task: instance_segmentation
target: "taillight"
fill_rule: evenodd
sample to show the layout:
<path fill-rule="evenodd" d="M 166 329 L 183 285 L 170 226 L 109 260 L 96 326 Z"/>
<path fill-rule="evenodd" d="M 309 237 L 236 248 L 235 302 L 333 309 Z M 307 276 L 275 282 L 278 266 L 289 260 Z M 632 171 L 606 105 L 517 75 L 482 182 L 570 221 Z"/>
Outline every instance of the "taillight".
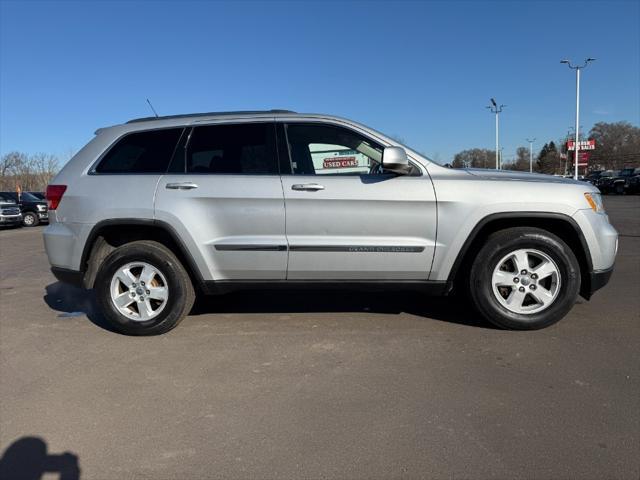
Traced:
<path fill-rule="evenodd" d="M 60 202 L 67 187 L 66 185 L 48 185 L 46 192 L 46 198 L 48 202 L 48 206 L 49 210 L 55 210 L 58 206 Z"/>

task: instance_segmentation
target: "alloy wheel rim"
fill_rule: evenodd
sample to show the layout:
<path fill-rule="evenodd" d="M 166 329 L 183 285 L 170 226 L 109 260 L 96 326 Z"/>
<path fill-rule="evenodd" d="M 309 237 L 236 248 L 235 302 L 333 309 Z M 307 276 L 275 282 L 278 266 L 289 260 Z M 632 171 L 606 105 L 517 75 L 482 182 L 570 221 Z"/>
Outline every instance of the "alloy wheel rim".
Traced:
<path fill-rule="evenodd" d="M 31 214 L 27 214 L 24 219 L 25 224 L 30 225 L 34 223 L 34 218 Z"/>
<path fill-rule="evenodd" d="M 553 304 L 559 295 L 561 284 L 561 276 L 558 266 L 550 256 L 538 250 L 530 249 L 518 249 L 504 256 L 497 264 L 492 275 L 492 290 L 495 297 L 502 306 L 511 312 L 518 314 L 534 314 L 547 309 Z"/>
<path fill-rule="evenodd" d="M 158 316 L 164 309 L 167 303 L 169 291 L 166 279 L 162 272 L 151 264 L 144 262 L 131 262 L 119 268 L 112 277 L 110 288 L 111 301 L 119 312 L 127 318 L 136 321 L 142 322 L 150 320 Z"/>

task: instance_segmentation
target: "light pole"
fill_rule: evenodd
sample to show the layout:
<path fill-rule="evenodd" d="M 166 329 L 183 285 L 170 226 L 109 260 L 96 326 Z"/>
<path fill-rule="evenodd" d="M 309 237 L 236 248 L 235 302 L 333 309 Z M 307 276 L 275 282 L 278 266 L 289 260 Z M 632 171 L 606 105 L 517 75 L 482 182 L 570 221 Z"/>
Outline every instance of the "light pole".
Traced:
<path fill-rule="evenodd" d="M 533 162 L 532 157 L 532 146 L 534 141 L 535 143 L 536 139 L 537 138 L 532 139 L 528 139 L 527 137 L 527 142 L 529 142 L 530 148 L 530 173 L 532 173 L 532 168 Z"/>
<path fill-rule="evenodd" d="M 494 98 L 490 99 L 492 105 L 485 107 L 491 110 L 491 112 L 495 114 L 495 120 L 496 128 L 495 132 L 496 152 L 496 169 L 500 169 L 501 165 L 500 166 L 499 149 L 499 115 L 503 109 L 507 105 L 502 105 L 498 106 Z"/>
<path fill-rule="evenodd" d="M 576 107 L 575 138 L 574 163 L 575 168 L 574 179 L 578 180 L 579 147 L 579 116 L 580 94 L 580 71 L 585 68 L 588 64 L 596 59 L 591 58 L 587 58 L 582 65 L 573 66 L 569 60 L 561 60 L 561 63 L 567 64 L 569 68 L 576 71 Z"/>

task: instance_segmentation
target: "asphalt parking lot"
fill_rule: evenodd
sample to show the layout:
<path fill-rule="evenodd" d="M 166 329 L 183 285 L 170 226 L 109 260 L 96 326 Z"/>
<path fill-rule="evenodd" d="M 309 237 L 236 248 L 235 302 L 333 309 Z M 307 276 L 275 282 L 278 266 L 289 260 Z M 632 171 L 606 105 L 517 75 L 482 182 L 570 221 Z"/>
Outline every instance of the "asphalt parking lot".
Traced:
<path fill-rule="evenodd" d="M 636 480 L 640 477 L 640 197 L 605 197 L 606 207 L 622 238 L 612 282 L 589 302 L 580 300 L 568 317 L 555 326 L 535 333 L 494 330 L 461 302 L 416 295 L 342 292 L 246 292 L 206 299 L 177 329 L 158 338 L 123 337 L 106 329 L 88 293 L 59 284 L 49 272 L 39 227 L 0 231 L 0 451 L 5 477 L 47 472 L 44 478 L 58 478 L 55 472 L 66 472 L 67 478 L 115 479 L 284 478 L 626 478 Z"/>

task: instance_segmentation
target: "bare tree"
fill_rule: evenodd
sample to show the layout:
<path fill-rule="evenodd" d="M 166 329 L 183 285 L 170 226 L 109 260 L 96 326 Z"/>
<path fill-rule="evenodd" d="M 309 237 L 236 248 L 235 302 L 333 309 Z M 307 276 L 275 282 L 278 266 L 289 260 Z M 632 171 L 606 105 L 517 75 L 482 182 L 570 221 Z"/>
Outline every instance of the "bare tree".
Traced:
<path fill-rule="evenodd" d="M 452 163 L 453 168 L 493 168 L 494 164 L 491 159 L 495 159 L 495 151 L 484 149 L 475 148 L 473 149 L 465 150 L 456 154 Z"/>
<path fill-rule="evenodd" d="M 591 154 L 589 163 L 593 165 L 599 165 L 604 168 L 609 169 L 618 169 L 628 166 L 635 166 L 640 164 L 640 128 L 632 125 L 627 122 L 621 122 L 609 123 L 602 122 L 594 124 L 590 132 L 590 138 L 596 140 L 596 148 Z"/>
<path fill-rule="evenodd" d="M 23 191 L 43 191 L 56 173 L 57 173 L 59 164 L 57 157 L 53 155 L 41 153 L 30 156 L 20 152 L 11 152 L 0 158 L 0 189 L 6 191 L 14 191 L 19 188 Z"/>

